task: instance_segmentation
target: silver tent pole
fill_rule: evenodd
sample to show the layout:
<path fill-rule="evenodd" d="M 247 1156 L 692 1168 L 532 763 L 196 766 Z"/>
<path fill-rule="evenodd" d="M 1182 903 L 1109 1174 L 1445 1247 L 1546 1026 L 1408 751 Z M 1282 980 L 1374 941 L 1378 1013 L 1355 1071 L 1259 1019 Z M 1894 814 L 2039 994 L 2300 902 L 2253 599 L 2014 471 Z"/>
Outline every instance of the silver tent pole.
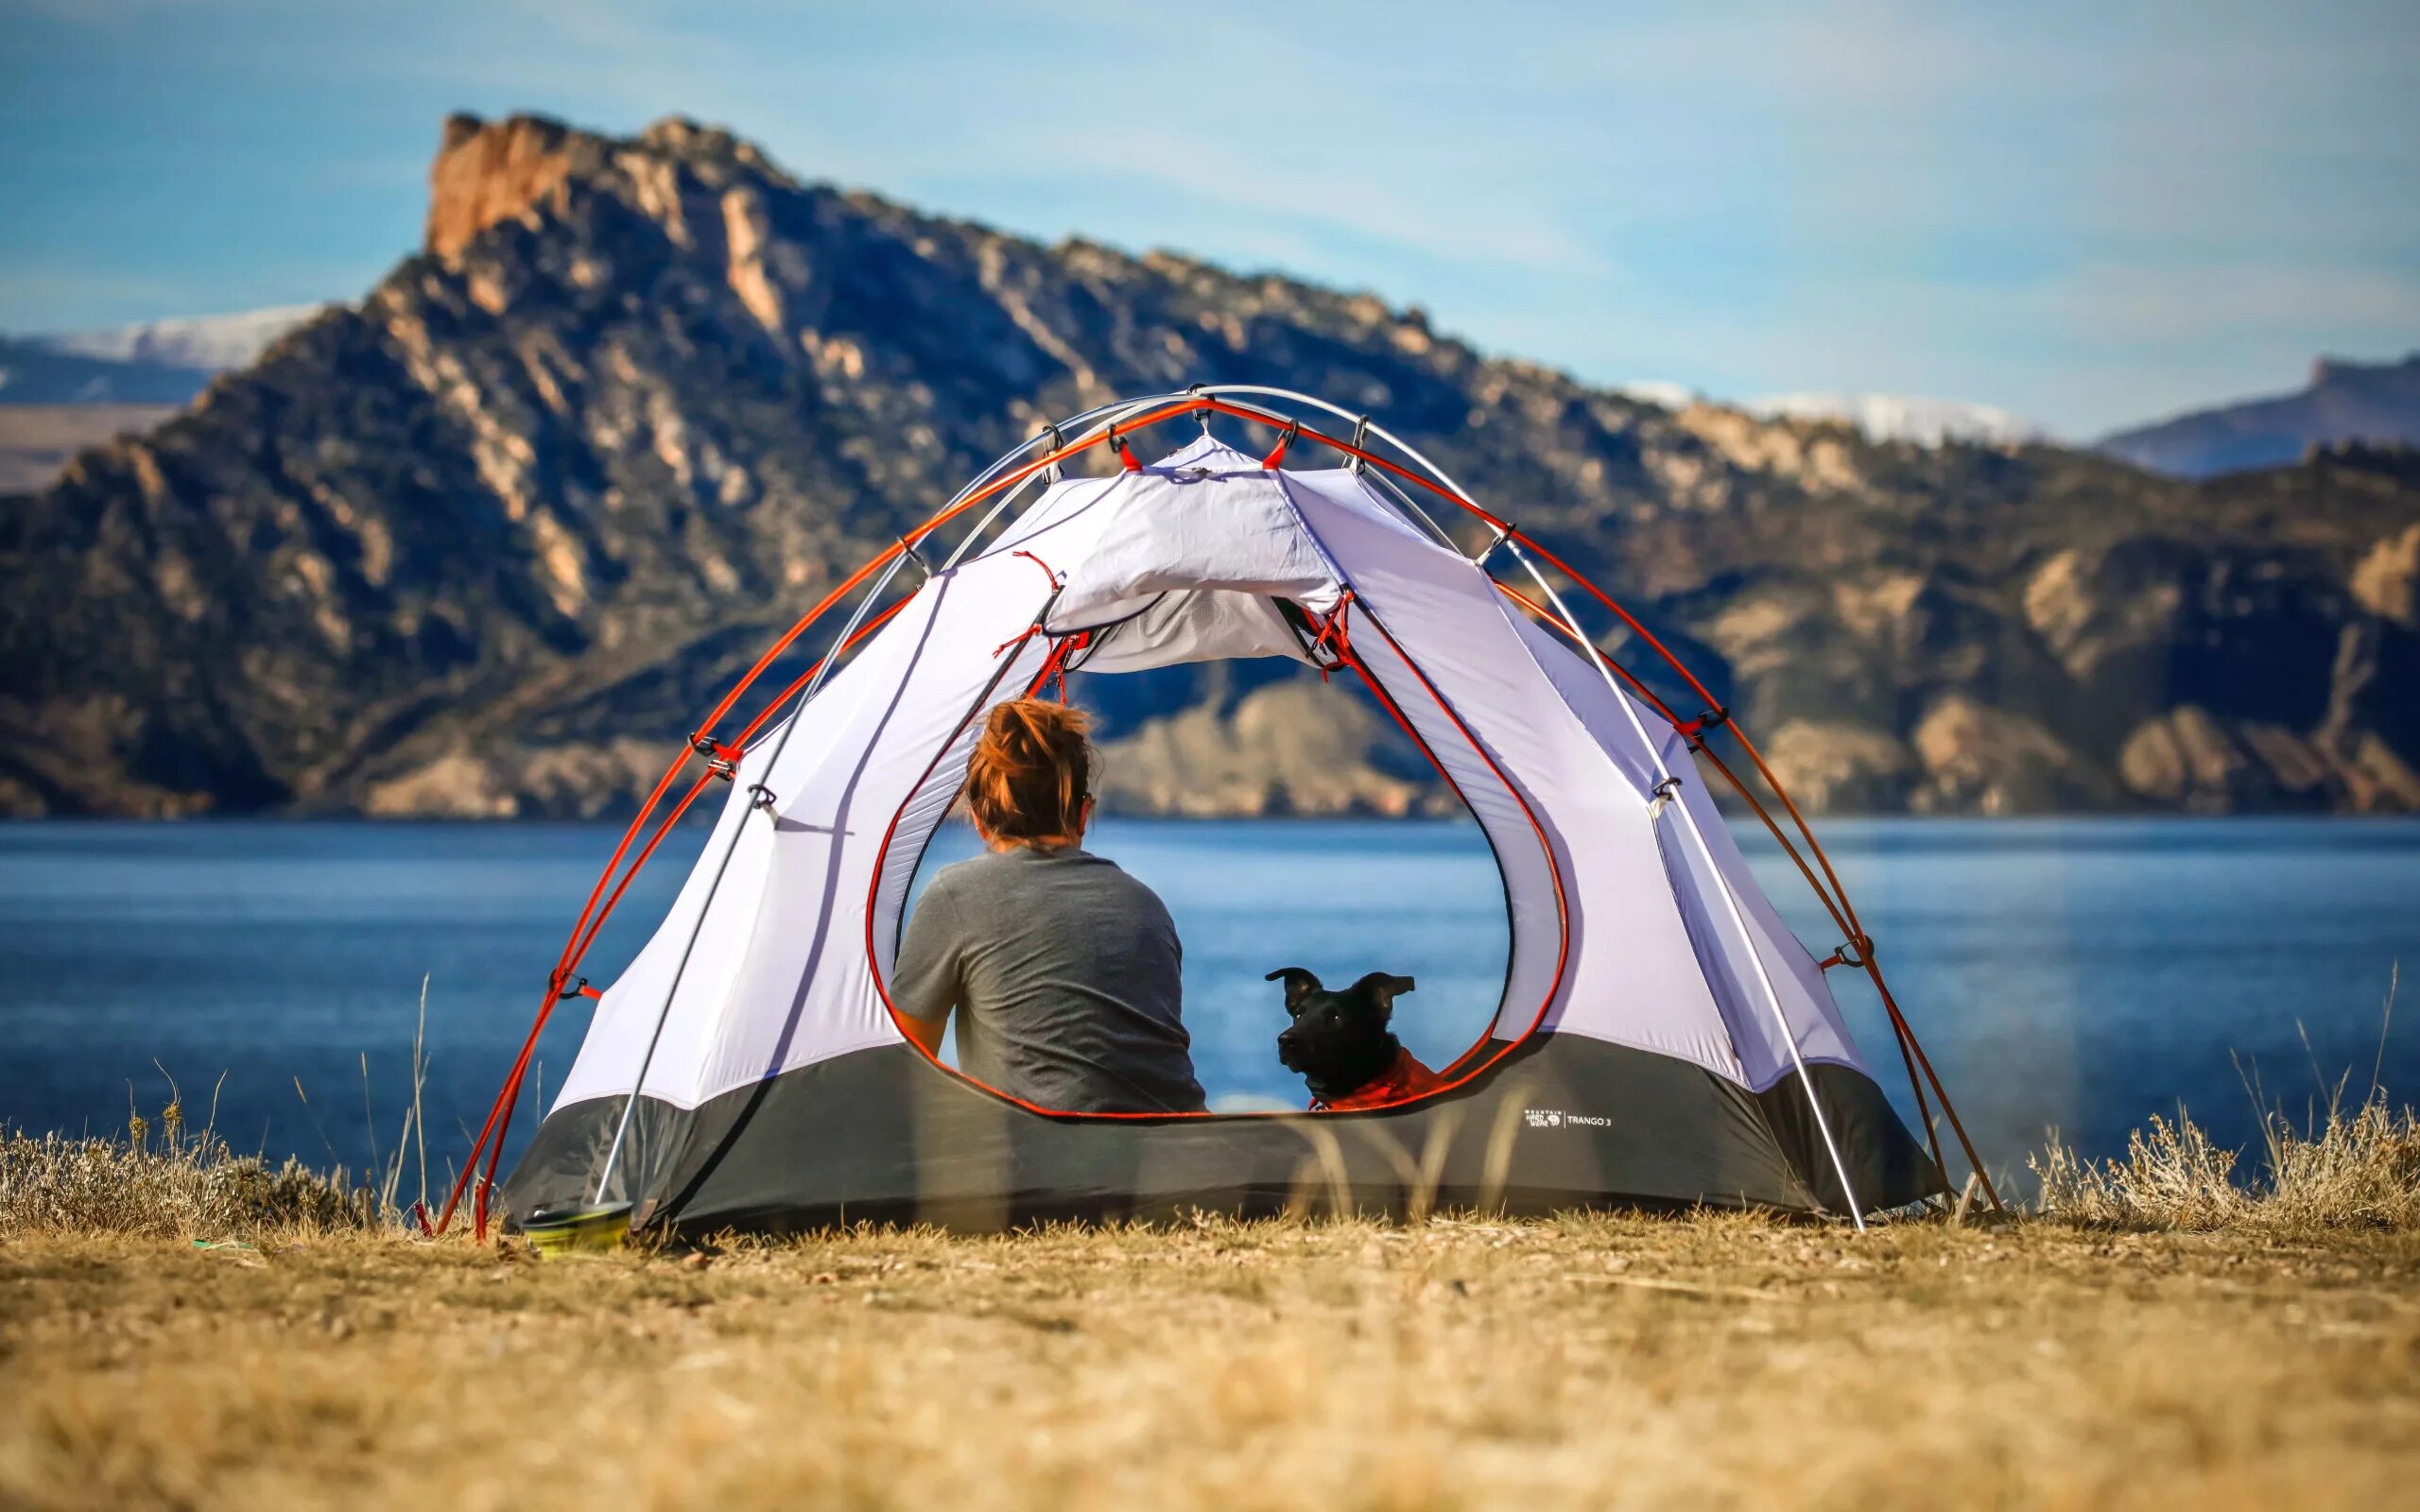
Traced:
<path fill-rule="evenodd" d="M 1685 803 L 1680 805 L 1683 826 L 1712 871 L 1727 914 L 1747 949 L 1765 997 L 1773 1013 L 1858 1229 L 1862 1232 L 1867 1226 L 1793 1032 L 1735 894 Z M 1678 781 L 1663 761 L 1660 745 L 1649 738 L 1631 699 L 1623 693 L 1560 595 L 1514 537 L 1508 535 L 1504 541 L 1551 604 L 1577 643 L 1583 647 L 1645 747 L 1660 779 Z M 1318 397 L 1270 386 L 1214 386 L 1203 390 L 1213 395 L 1252 394 L 1307 404 L 1340 418 L 1359 419 L 1351 412 Z M 1374 423 L 1367 428 L 1432 475 L 1458 498 L 1476 507 L 1473 497 L 1437 465 L 1393 434 Z M 1412 511 L 1431 531 L 1451 543 L 1426 511 L 1413 505 Z M 1409 506 L 1410 500 L 1390 483 L 1388 490 Z"/>
<path fill-rule="evenodd" d="M 634 1082 L 618 1120 L 591 1205 L 602 1205 L 623 1148 L 673 1002 L 747 823 L 745 816 L 726 843 L 657 1014 Z M 769 776 L 779 762 L 805 707 L 833 668 L 843 647 L 908 558 L 905 551 L 890 562 L 859 602 L 847 624 L 801 694 L 794 711 L 782 720 L 764 770 Z M 1157 399 L 1120 401 L 1095 407 L 1012 448 L 960 489 L 941 513 L 979 490 L 988 481 L 1055 433 L 1114 410 L 1122 418 L 1143 406 L 1170 402 L 1182 395 Z M 1002 498 L 953 553 L 947 565 L 955 565 L 959 556 L 1022 489 L 1022 482 Z M 770 814 L 770 803 L 753 804 Z"/>
<path fill-rule="evenodd" d="M 673 1002 L 728 868 L 747 826 L 746 816 L 732 829 L 661 1004 L 631 1090 L 617 1123 L 591 1205 L 601 1205 L 614 1171 Z M 873 604 L 887 588 L 908 557 L 902 552 L 875 579 L 802 694 L 799 708 L 782 721 L 765 766 L 765 774 L 770 776 L 798 724 L 806 700 L 811 697 Z M 751 813 L 760 808 L 770 815 L 771 803 L 751 798 Z"/>
<path fill-rule="evenodd" d="M 1685 832 L 1694 841 L 1715 880 L 1716 888 L 1755 970 L 1756 976 L 1787 1046 L 1858 1230 L 1863 1232 L 1867 1226 L 1794 1033 L 1733 890 L 1685 803 L 1674 799 Z M 1562 598 L 1513 537 L 1508 536 L 1505 542 L 1551 603 L 1572 635 L 1593 662 L 1645 747 L 1658 776 L 1658 794 L 1667 781 L 1677 785 L 1680 780 L 1664 762 L 1659 743 L 1650 738 L 1632 700 L 1621 690 Z M 1660 816 L 1661 802 L 1651 806 L 1651 822 Z"/>

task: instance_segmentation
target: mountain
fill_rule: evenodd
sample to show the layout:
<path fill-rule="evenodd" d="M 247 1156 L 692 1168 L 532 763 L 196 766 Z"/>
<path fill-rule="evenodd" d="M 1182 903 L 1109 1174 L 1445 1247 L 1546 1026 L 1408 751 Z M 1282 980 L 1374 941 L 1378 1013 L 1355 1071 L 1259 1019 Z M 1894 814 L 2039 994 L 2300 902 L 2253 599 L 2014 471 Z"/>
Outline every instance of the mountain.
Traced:
<path fill-rule="evenodd" d="M 1706 402 L 1705 397 L 1689 386 L 1669 380 L 1644 380 L 1615 385 L 1613 391 L 1621 397 L 1664 409 L 1677 412 Z"/>
<path fill-rule="evenodd" d="M 169 318 L 109 329 L 0 337 L 0 405 L 149 404 L 180 405 L 192 402 L 216 372 L 249 365 L 278 338 L 325 307 L 299 304 L 220 316 Z"/>
<path fill-rule="evenodd" d="M 1810 392 L 1778 394 L 1739 402 L 1735 407 L 1760 418 L 1841 422 L 1855 428 L 1869 439 L 1937 446 L 1955 441 L 1987 444 L 2018 444 L 2050 439 L 2041 427 L 2005 409 L 1969 402 L 1903 395 Z M 1616 385 L 1614 391 L 1627 398 L 1676 412 L 1709 401 L 1687 386 L 1660 379 Z"/>
<path fill-rule="evenodd" d="M 71 455 L 129 430 L 147 430 L 196 398 L 214 374 L 207 370 L 65 352 L 37 339 L 0 336 L 0 492 L 37 489 L 56 479 Z"/>
<path fill-rule="evenodd" d="M 1874 440 L 1937 446 L 1952 441 L 1990 444 L 2016 444 L 2048 439 L 2043 428 L 2003 408 L 1969 402 L 1905 395 L 1812 392 L 1772 395 L 1745 402 L 1741 407 L 1765 419 L 1836 420 L 1855 426 Z"/>
<path fill-rule="evenodd" d="M 1675 412 L 1473 349 L 1376 297 L 1069 240 L 1053 248 L 788 175 L 732 134 L 676 118 L 618 140 L 536 118 L 451 119 L 435 163 L 424 244 L 355 304 L 321 311 L 151 433 L 84 452 L 49 489 L 0 504 L 0 809 L 19 813 L 585 814 L 630 803 L 716 695 L 799 608 L 1045 420 L 1111 397 L 1210 380 L 1277 383 L 1366 408 L 1609 585 L 1704 671 L 1815 807 L 1927 811 L 2420 807 L 2420 464 L 2409 451 L 2337 449 L 2294 466 L 2195 486 L 2048 444 L 1917 446 L 1698 403 Z M 1359 702 L 1270 662 L 1077 680 L 1102 711 L 1114 795 L 1130 805 L 1205 812 L 1400 810 L 1451 802 Z"/>
<path fill-rule="evenodd" d="M 2314 365 L 2308 385 L 2298 392 L 2195 411 L 2164 421 L 2118 432 L 2099 442 L 2099 449 L 2152 471 L 2196 478 L 2293 462 L 2312 447 L 2352 442 L 2420 445 L 2420 352 L 2396 363 L 2362 364 L 2324 357 Z"/>
<path fill-rule="evenodd" d="M 121 435 L 147 433 L 176 412 L 176 405 L 89 403 L 63 404 L 0 404 L 0 494 L 36 490 L 53 482 L 76 455 Z"/>
<path fill-rule="evenodd" d="M 320 312 L 324 304 L 298 304 L 214 316 L 172 318 L 112 328 L 44 335 L 26 338 L 32 344 L 54 352 L 111 361 L 214 372 L 249 365 L 278 338 Z"/>
<path fill-rule="evenodd" d="M 71 352 L 54 348 L 42 339 L 0 336 L 0 405 L 136 404 L 181 405 L 197 397 L 214 374 L 208 369 Z"/>
<path fill-rule="evenodd" d="M 166 319 L 115 329 L 0 338 L 0 492 L 39 488 L 56 479 L 70 455 L 128 430 L 147 430 L 199 396 L 216 372 L 251 364 L 275 339 L 322 308 L 317 305 L 281 307 L 224 316 Z"/>

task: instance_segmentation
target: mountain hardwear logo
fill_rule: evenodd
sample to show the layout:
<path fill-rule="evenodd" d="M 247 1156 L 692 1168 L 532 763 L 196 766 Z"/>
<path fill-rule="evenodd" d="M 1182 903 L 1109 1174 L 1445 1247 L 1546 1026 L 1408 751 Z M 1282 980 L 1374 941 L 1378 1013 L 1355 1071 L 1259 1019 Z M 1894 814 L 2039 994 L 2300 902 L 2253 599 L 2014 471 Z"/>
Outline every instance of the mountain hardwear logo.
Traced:
<path fill-rule="evenodd" d="M 1532 1129 L 1560 1128 L 1567 1125 L 1608 1129 L 1615 1123 L 1610 1117 L 1568 1112 L 1562 1110 L 1530 1108 L 1524 1110 L 1527 1125 Z"/>

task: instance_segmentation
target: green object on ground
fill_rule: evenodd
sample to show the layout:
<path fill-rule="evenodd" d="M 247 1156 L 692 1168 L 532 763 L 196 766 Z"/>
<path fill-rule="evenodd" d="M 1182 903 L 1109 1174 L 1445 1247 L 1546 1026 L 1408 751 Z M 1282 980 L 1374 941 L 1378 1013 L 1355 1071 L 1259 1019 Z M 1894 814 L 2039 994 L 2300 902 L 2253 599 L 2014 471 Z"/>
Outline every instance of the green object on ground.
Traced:
<path fill-rule="evenodd" d="M 575 1253 L 604 1251 L 618 1247 L 629 1231 L 631 1203 L 618 1202 L 536 1212 L 522 1225 L 522 1230 L 541 1257 L 553 1258 Z"/>

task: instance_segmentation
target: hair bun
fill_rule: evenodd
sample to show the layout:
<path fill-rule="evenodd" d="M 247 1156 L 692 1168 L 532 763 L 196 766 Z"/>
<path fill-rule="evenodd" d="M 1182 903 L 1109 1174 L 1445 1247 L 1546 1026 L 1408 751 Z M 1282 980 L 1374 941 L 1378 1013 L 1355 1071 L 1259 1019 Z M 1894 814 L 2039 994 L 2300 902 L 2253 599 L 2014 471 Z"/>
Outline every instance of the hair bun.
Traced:
<path fill-rule="evenodd" d="M 1090 720 L 1081 711 L 1048 701 L 1018 698 L 991 708 L 969 763 L 963 792 L 971 813 L 988 836 L 1011 840 L 1051 840 L 1077 834 L 1088 795 L 1094 756 L 1088 739 Z"/>

